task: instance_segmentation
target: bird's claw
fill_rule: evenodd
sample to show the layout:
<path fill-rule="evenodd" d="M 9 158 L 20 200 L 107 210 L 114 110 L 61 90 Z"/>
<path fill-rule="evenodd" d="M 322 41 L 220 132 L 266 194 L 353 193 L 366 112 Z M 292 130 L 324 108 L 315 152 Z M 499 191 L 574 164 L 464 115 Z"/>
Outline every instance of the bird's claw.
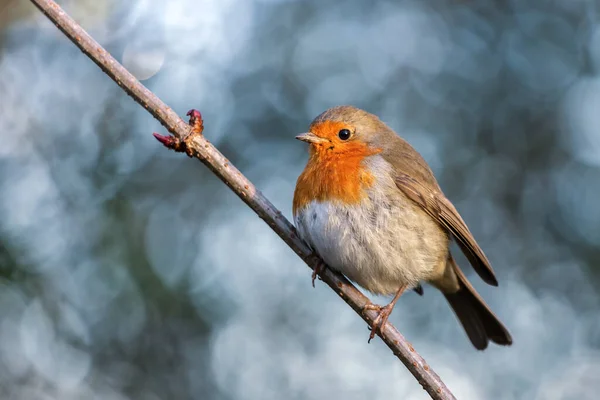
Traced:
<path fill-rule="evenodd" d="M 388 320 L 393 308 L 393 304 L 389 304 L 383 307 L 375 304 L 368 304 L 364 306 L 363 311 L 372 310 L 377 312 L 377 317 L 373 320 L 372 325 L 371 331 L 369 336 L 368 343 L 374 338 L 376 334 L 383 335 L 383 329 Z"/>
<path fill-rule="evenodd" d="M 325 264 L 322 262 L 320 260 L 313 270 L 312 277 L 312 283 L 313 289 L 315 286 L 315 282 L 318 276 L 323 272 L 325 268 Z"/>

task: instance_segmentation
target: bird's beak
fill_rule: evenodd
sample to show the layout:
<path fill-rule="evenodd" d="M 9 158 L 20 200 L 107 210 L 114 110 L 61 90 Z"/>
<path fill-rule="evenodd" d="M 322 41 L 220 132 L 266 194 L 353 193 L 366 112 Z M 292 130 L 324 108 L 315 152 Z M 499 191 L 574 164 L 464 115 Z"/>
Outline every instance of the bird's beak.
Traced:
<path fill-rule="evenodd" d="M 296 139 L 302 141 L 309 143 L 321 143 L 328 142 L 328 140 L 324 138 L 322 138 L 310 132 L 307 132 L 296 136 Z"/>

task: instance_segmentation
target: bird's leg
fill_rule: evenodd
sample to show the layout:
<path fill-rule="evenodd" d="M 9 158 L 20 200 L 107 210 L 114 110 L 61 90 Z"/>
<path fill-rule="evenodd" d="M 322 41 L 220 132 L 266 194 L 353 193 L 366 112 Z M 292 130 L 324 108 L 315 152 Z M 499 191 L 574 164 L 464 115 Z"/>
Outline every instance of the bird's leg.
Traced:
<path fill-rule="evenodd" d="M 377 316 L 372 323 L 372 327 L 368 342 L 370 342 L 375 336 L 378 332 L 382 336 L 382 330 L 391 314 L 394 307 L 396 303 L 402 294 L 405 290 L 407 286 L 405 285 L 400 287 L 391 302 L 385 306 L 381 306 L 373 304 L 368 304 L 364 306 L 363 311 L 369 310 L 373 310 L 378 312 Z"/>
<path fill-rule="evenodd" d="M 324 270 L 326 266 L 324 262 L 319 259 L 317 264 L 313 270 L 312 277 L 312 283 L 313 289 L 315 286 L 315 279 L 316 281 L 318 275 L 322 275 L 321 274 Z"/>

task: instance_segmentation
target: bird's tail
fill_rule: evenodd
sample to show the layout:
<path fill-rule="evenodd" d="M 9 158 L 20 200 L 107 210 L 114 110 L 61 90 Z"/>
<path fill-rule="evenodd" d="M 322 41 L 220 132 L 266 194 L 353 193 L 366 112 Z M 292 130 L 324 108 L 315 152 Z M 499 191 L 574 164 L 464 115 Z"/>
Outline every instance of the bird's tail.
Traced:
<path fill-rule="evenodd" d="M 451 257 L 447 260 L 451 265 L 457 277 L 460 289 L 456 292 L 451 294 L 444 294 L 450 305 L 460 321 L 473 345 L 481 351 L 487 347 L 489 340 L 500 345 L 512 345 L 512 337 L 506 328 L 495 315 L 466 278 L 464 274 Z"/>

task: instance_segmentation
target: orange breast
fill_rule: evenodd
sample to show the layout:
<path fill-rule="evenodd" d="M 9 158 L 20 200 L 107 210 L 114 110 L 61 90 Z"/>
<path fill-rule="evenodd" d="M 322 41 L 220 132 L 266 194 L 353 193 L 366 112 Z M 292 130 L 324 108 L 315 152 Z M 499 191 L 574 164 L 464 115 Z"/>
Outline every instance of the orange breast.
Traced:
<path fill-rule="evenodd" d="M 347 204 L 355 204 L 361 201 L 366 195 L 366 190 L 374 183 L 375 177 L 363 166 L 363 160 L 367 157 L 379 153 L 381 150 L 374 150 L 361 143 L 347 143 L 342 151 L 333 151 L 324 147 L 311 146 L 308 164 L 298 179 L 293 202 L 293 210 L 294 214 L 312 201 L 335 201 Z"/>

